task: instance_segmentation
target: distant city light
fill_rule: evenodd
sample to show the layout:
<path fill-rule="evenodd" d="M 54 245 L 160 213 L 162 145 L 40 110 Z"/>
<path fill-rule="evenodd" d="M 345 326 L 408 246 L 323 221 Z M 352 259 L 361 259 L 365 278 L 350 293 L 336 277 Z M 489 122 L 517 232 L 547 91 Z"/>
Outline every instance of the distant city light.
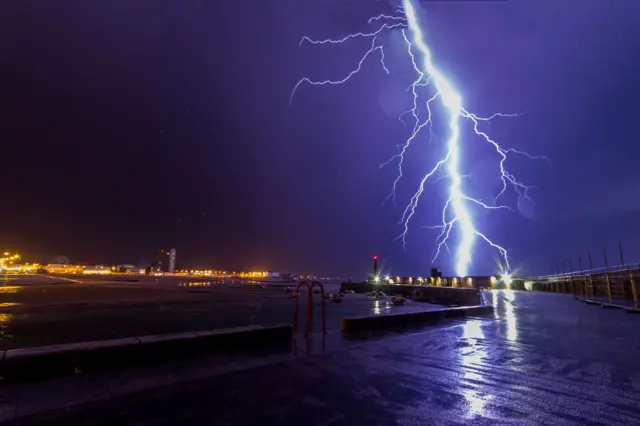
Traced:
<path fill-rule="evenodd" d="M 314 275 L 302 275 L 262 270 L 244 271 L 233 271 L 206 269 L 178 270 L 171 272 L 166 272 L 156 268 L 149 272 L 149 268 L 137 266 L 132 264 L 89 265 L 62 263 L 52 263 L 44 265 L 33 263 L 21 264 L 17 263 L 21 258 L 20 253 L 4 252 L 0 257 L 0 272 L 13 274 L 36 273 L 43 273 L 55 275 L 145 275 L 150 273 L 157 276 L 179 276 L 192 277 L 229 278 L 272 281 L 277 280 L 308 279 L 319 279 Z M 332 279 L 324 277 L 320 279 Z"/>
<path fill-rule="evenodd" d="M 3 257 L 0 258 L 0 269 L 4 270 L 8 270 L 8 268 L 13 267 L 14 267 L 15 262 L 20 259 L 20 255 L 16 253 L 12 254 L 9 252 L 5 252 L 3 256 Z"/>
<path fill-rule="evenodd" d="M 83 274 L 92 275 L 107 275 L 112 273 L 112 272 L 109 268 L 102 266 L 95 266 L 97 267 L 87 268 L 83 269 Z"/>

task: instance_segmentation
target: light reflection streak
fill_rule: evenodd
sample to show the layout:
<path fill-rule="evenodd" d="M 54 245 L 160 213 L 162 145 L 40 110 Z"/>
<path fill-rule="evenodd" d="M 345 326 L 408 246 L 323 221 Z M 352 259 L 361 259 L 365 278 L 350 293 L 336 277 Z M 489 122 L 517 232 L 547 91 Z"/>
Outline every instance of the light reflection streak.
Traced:
<path fill-rule="evenodd" d="M 517 342 L 518 338 L 517 319 L 514 309 L 514 302 L 516 297 L 516 293 L 512 290 L 503 290 L 504 300 L 504 312 L 507 330 L 506 331 L 506 339 L 513 342 Z"/>
<path fill-rule="evenodd" d="M 467 404 L 467 410 L 466 417 L 471 418 L 478 416 L 483 416 L 485 411 L 485 406 L 493 397 L 485 394 L 483 395 L 476 382 L 484 382 L 485 378 L 481 372 L 483 371 L 482 364 L 487 355 L 483 341 L 485 337 L 482 327 L 483 324 L 481 320 L 467 320 L 462 327 L 463 331 L 462 340 L 467 342 L 469 346 L 461 350 L 461 373 L 462 392 Z"/>
<path fill-rule="evenodd" d="M 499 319 L 498 308 L 498 301 L 499 303 L 498 295 L 498 291 L 494 289 L 494 290 L 491 291 L 492 297 L 492 304 L 494 307 L 494 315 L 495 319 Z"/>
<path fill-rule="evenodd" d="M 487 379 L 484 373 L 490 367 L 486 360 L 488 355 L 483 327 L 492 323 L 481 320 L 467 320 L 462 326 L 461 342 L 468 343 L 460 348 L 461 371 L 460 382 L 461 392 L 466 401 L 466 409 L 465 418 L 470 419 L 478 416 L 483 417 L 488 415 L 486 406 L 494 398 L 482 391 L 482 387 L 486 385 Z M 493 307 L 496 319 L 502 320 L 506 327 L 504 337 L 507 341 L 513 343 L 518 342 L 517 316 L 515 308 L 518 291 L 508 290 L 491 290 Z M 510 344 L 504 349 L 508 351 L 519 352 L 520 348 L 516 345 Z"/>
<path fill-rule="evenodd" d="M 181 287 L 209 287 L 213 284 L 217 284 L 217 282 L 184 282 L 184 281 L 179 283 L 180 288 Z"/>
<path fill-rule="evenodd" d="M 485 337 L 483 331 L 481 327 L 481 321 L 477 320 L 469 320 L 464 323 L 463 328 L 463 339 L 482 339 Z"/>
<path fill-rule="evenodd" d="M 382 314 L 381 313 L 380 304 L 380 301 L 379 300 L 375 300 L 374 303 L 373 313 L 376 315 Z"/>
<path fill-rule="evenodd" d="M 7 332 L 9 327 L 8 324 L 11 320 L 13 318 L 13 314 L 7 313 L 0 313 L 0 339 L 5 339 L 3 338 L 11 337 Z"/>
<path fill-rule="evenodd" d="M 505 299 L 511 302 L 513 302 L 515 299 L 515 291 L 511 290 L 503 290 L 503 294 Z"/>
<path fill-rule="evenodd" d="M 504 317 L 506 328 L 506 339 L 515 343 L 518 339 L 517 316 L 514 309 L 514 303 L 516 299 L 516 291 L 512 290 L 492 290 L 492 303 L 494 307 L 494 317 L 497 319 Z"/>

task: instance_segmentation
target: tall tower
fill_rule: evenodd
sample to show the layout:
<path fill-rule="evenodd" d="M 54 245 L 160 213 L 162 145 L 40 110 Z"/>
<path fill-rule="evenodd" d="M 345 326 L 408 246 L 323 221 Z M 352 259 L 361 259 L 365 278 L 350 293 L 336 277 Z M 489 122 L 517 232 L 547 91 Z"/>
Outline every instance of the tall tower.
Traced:
<path fill-rule="evenodd" d="M 169 252 L 169 258 L 168 271 L 169 273 L 173 273 L 175 269 L 176 251 L 176 249 L 175 248 L 171 248 Z"/>
<path fill-rule="evenodd" d="M 377 277 L 378 275 L 378 256 L 374 256 L 373 259 L 373 273 L 374 277 Z"/>

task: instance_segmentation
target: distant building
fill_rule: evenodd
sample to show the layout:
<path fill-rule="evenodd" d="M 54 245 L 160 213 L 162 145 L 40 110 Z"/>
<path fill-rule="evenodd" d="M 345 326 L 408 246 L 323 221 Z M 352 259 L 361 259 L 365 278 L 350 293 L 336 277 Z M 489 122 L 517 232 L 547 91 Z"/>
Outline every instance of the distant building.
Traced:
<path fill-rule="evenodd" d="M 131 264 L 122 264 L 118 265 L 113 268 L 115 272 L 122 273 L 138 273 L 140 269 L 140 268 L 135 265 Z"/>
<path fill-rule="evenodd" d="M 517 289 L 524 288 L 524 284 L 518 279 L 511 279 L 509 284 L 504 283 L 503 279 L 499 277 L 489 276 L 443 277 L 440 271 L 432 270 L 430 277 L 421 277 L 397 276 L 373 277 L 368 280 L 371 282 L 385 284 L 410 285 L 421 286 L 464 287 L 468 288 L 472 287 L 477 289 L 486 288 L 510 288 Z"/>
<path fill-rule="evenodd" d="M 176 254 L 176 250 L 175 248 L 171 248 L 169 252 L 169 256 L 168 271 L 169 273 L 173 273 L 175 270 Z"/>
<path fill-rule="evenodd" d="M 163 272 L 162 267 L 162 261 L 154 261 L 156 262 L 152 262 L 149 268 L 149 273 L 161 273 Z"/>
<path fill-rule="evenodd" d="M 466 284 L 471 287 L 479 288 L 490 288 L 494 286 L 496 281 L 495 277 L 489 276 L 469 276 L 462 279 L 467 281 Z"/>

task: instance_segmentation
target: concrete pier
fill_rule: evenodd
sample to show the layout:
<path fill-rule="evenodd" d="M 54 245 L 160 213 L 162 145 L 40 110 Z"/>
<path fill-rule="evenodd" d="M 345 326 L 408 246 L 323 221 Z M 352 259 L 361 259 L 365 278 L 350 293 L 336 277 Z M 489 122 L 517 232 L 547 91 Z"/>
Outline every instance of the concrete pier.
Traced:
<path fill-rule="evenodd" d="M 374 290 L 383 292 L 388 295 L 400 295 L 420 301 L 449 306 L 473 306 L 482 304 L 479 290 L 474 288 L 454 287 L 423 286 L 368 283 L 342 283 L 340 290 L 342 292 L 352 290 L 357 293 L 364 293 L 374 291 Z"/>

